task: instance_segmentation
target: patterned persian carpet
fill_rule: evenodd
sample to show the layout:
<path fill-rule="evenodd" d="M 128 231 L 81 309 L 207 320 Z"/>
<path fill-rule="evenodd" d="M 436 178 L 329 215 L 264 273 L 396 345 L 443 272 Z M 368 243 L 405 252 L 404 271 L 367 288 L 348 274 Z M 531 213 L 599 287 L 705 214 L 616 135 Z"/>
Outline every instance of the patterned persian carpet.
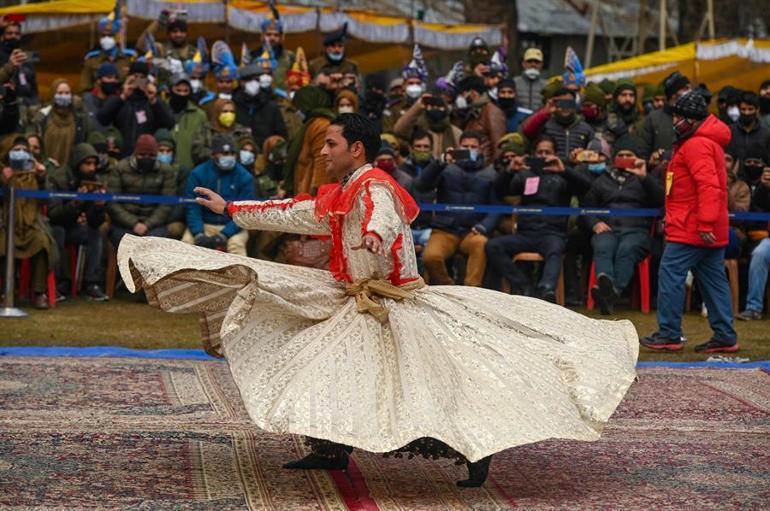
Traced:
<path fill-rule="evenodd" d="M 281 464 L 302 455 L 306 449 L 298 437 L 266 434 L 252 425 L 241 404 L 225 363 L 188 360 L 0 357 L 0 508 L 5 509 L 256 509 L 381 510 L 513 509 L 768 509 L 770 505 L 770 373 L 759 370 L 645 368 L 598 443 L 550 441 L 508 450 L 495 457 L 487 484 L 481 489 L 458 489 L 453 482 L 464 476 L 464 469 L 446 461 L 386 458 L 356 451 L 348 473 L 283 471 Z"/>

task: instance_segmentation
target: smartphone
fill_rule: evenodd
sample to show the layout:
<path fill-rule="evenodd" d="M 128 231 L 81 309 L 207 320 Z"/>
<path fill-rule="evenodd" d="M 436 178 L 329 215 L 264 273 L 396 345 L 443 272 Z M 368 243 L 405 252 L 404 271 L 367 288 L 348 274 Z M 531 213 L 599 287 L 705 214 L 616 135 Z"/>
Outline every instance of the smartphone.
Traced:
<path fill-rule="evenodd" d="M 92 181 L 84 180 L 80 182 L 80 186 L 82 186 L 86 188 L 88 192 L 93 192 L 98 191 L 105 188 L 105 184 L 101 182 L 97 181 Z"/>
<path fill-rule="evenodd" d="M 134 85 L 138 88 L 144 90 L 146 87 L 148 83 L 148 79 L 146 78 L 139 78 L 134 81 Z"/>
<path fill-rule="evenodd" d="M 455 161 L 459 161 L 468 160 L 470 159 L 470 151 L 465 149 L 454 149 L 451 153 Z"/>
<path fill-rule="evenodd" d="M 545 158 L 537 157 L 528 157 L 526 160 L 526 166 L 531 170 L 537 172 L 543 170 L 546 165 L 546 161 Z"/>
<path fill-rule="evenodd" d="M 589 150 L 583 150 L 578 153 L 576 158 L 578 162 L 591 162 L 591 163 L 599 161 L 599 155 L 597 152 Z"/>
<path fill-rule="evenodd" d="M 424 97 L 422 101 L 426 106 L 435 106 L 440 107 L 445 106 L 445 102 L 444 101 L 441 97 L 429 96 L 428 97 Z"/>
<path fill-rule="evenodd" d="M 635 159 L 633 158 L 616 157 L 613 162 L 613 166 L 618 169 L 626 170 L 632 168 L 634 168 L 635 164 Z"/>

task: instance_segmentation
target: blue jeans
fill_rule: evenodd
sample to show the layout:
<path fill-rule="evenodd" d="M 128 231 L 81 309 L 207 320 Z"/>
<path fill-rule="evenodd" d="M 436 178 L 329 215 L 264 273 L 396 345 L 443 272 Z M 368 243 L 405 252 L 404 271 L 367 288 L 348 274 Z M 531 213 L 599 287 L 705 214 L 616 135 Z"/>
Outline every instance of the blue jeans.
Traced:
<path fill-rule="evenodd" d="M 737 335 L 733 327 L 733 317 L 730 290 L 724 267 L 724 247 L 716 248 L 706 248 L 668 241 L 665 246 L 659 269 L 659 280 L 657 306 L 658 333 L 665 338 L 677 340 L 682 336 L 681 323 L 684 303 L 686 275 L 688 271 L 692 271 L 708 311 L 708 321 L 714 333 L 714 339 L 724 342 L 737 341 Z"/>
<path fill-rule="evenodd" d="M 413 241 L 415 246 L 421 246 L 423 250 L 419 253 L 416 253 L 416 258 L 418 269 L 418 271 L 421 275 L 424 274 L 424 268 L 422 254 L 426 247 L 431 234 L 432 228 L 418 229 L 414 229 L 413 227 L 412 231 Z"/>
<path fill-rule="evenodd" d="M 770 268 L 770 238 L 765 238 L 755 247 L 751 254 L 748 279 L 749 284 L 746 301 L 746 309 L 751 311 L 762 312 L 764 303 L 764 293 L 768 277 L 768 271 Z"/>

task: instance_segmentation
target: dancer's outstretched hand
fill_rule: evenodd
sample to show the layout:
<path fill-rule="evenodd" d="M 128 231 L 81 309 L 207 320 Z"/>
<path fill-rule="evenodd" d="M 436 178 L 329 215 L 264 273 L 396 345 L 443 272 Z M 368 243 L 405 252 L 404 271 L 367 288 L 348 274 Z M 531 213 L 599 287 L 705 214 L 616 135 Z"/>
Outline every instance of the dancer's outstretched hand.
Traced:
<path fill-rule="evenodd" d="M 199 196 L 194 200 L 199 204 L 206 207 L 213 212 L 219 214 L 223 214 L 226 206 L 226 201 L 217 193 L 209 189 L 202 187 L 196 187 L 193 191 Z"/>

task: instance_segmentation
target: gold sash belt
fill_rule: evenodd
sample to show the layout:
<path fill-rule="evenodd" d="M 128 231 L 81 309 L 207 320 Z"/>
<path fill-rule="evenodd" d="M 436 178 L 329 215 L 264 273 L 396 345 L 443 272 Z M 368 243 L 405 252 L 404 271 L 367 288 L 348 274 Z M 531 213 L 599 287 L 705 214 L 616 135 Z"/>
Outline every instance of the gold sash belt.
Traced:
<path fill-rule="evenodd" d="M 421 288 L 425 286 L 425 281 L 421 278 L 417 278 L 419 279 L 400 286 L 396 286 L 385 280 L 379 279 L 367 279 L 346 285 L 346 295 L 355 297 L 358 312 L 372 314 L 381 324 L 387 321 L 389 312 L 387 308 L 378 301 L 378 297 L 388 298 L 399 301 L 414 297 L 413 291 Z"/>

